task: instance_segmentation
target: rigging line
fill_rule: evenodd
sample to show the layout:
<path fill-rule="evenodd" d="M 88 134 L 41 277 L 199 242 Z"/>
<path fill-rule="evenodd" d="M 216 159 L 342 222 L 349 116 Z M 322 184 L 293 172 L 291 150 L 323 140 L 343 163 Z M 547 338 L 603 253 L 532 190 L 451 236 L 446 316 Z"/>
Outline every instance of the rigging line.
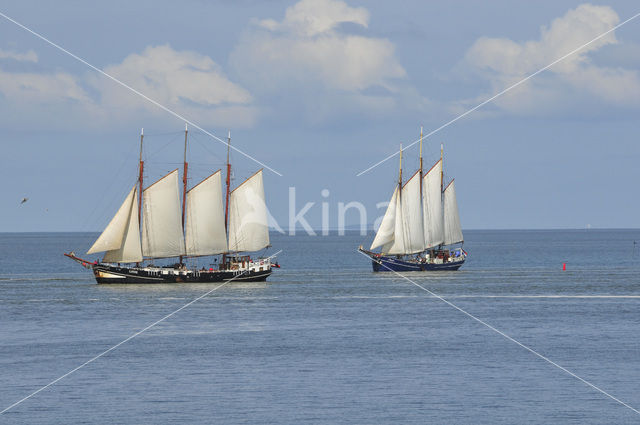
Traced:
<path fill-rule="evenodd" d="M 131 335 L 117 344 L 99 354 L 44 386 L 25 397 L 2 410 L 0 414 L 4 413 L 42 391 L 89 364 L 143 333 L 169 318 L 187 307 L 226 285 L 247 272 L 245 271 L 235 276 L 196 298 L 169 314 L 151 324 L 139 331 Z M 272 258 L 279 254 L 283 250 L 281 250 L 269 258 Z"/>
<path fill-rule="evenodd" d="M 130 154 L 133 150 L 131 147 L 115 174 L 111 174 L 110 182 L 106 188 L 100 190 L 101 196 L 100 201 L 96 202 L 94 207 L 90 214 L 86 218 L 83 223 L 81 229 L 88 231 L 87 226 L 91 223 L 92 225 L 101 223 L 104 217 L 108 212 L 111 205 L 118 200 L 116 198 L 121 192 L 114 192 L 110 203 L 105 204 L 104 202 L 108 199 L 108 195 L 115 186 L 117 180 L 119 180 L 124 169 L 127 164 L 131 165 Z M 94 215 L 97 211 L 99 207 L 103 212 L 95 218 Z M 120 183 L 119 188 L 123 186 L 122 180 Z M 90 231 L 97 231 L 94 229 Z M 136 181 L 132 179 L 131 181 Z"/>
<path fill-rule="evenodd" d="M 149 137 L 165 136 L 172 135 L 183 135 L 184 133 L 184 131 L 171 131 L 173 132 L 157 133 L 148 133 L 150 134 L 145 133 L 144 136 L 146 140 Z"/>
<path fill-rule="evenodd" d="M 67 50 L 31 29 L 27 27 L 1 12 L 0 16 L 11 22 L 73 58 L 115 82 L 175 117 L 185 122 L 226 146 L 227 142 L 204 129 L 180 114 L 172 110 L 149 97 L 99 68 L 89 63 L 83 59 Z M 284 176 L 279 172 L 234 146 L 231 146 L 230 148 L 281 177 Z"/>
<path fill-rule="evenodd" d="M 638 414 L 640 414 L 640 411 L 636 409 L 612 395 L 586 380 L 529 347 L 477 317 L 439 295 L 433 292 L 409 278 L 388 267 L 379 260 L 376 260 L 361 252 L 357 252 L 366 257 L 371 259 L 412 284 L 419 288 L 474 320 L 528 351 L 536 356 L 561 370 L 601 393 L 620 404 L 628 408 Z"/>
<path fill-rule="evenodd" d="M 478 109 L 487 104 L 544 71 L 591 44 L 640 16 L 640 12 L 636 14 L 582 45 L 542 68 L 503 90 L 486 100 L 449 121 L 406 146 L 404 149 L 410 148 L 423 140 L 435 134 Z M 399 150 L 366 169 L 360 172 L 355 176 L 359 177 L 381 164 L 399 154 Z"/>
<path fill-rule="evenodd" d="M 182 139 L 179 137 L 184 135 L 184 131 L 180 133 L 169 133 L 174 136 L 171 138 L 169 142 L 165 143 L 163 146 L 158 149 L 154 150 L 151 154 L 147 154 L 142 157 L 146 161 L 155 156 L 159 153 L 161 152 L 170 145 Z M 146 152 L 146 145 L 144 145 L 144 149 Z M 145 133 L 144 137 L 147 138 L 147 136 Z"/>
<path fill-rule="evenodd" d="M 226 163 L 226 160 L 220 159 L 213 151 L 209 149 L 207 145 L 202 142 L 202 140 L 196 137 L 193 137 L 193 141 L 194 139 L 198 144 L 218 161 L 220 162 L 218 163 Z"/>
<path fill-rule="evenodd" d="M 114 205 L 119 206 L 124 200 L 123 193 L 127 193 L 132 189 L 131 182 L 137 181 L 137 177 L 133 174 L 125 180 L 121 180 L 117 185 L 111 185 L 112 191 L 110 199 L 107 192 L 104 193 L 104 199 L 100 200 L 108 203 L 100 202 L 104 206 L 96 217 L 92 218 L 92 224 L 99 226 L 91 231 L 100 233 L 105 230 L 106 227 L 110 220 L 108 219 L 109 215 L 114 214 L 117 209 L 113 210 L 112 207 Z"/>

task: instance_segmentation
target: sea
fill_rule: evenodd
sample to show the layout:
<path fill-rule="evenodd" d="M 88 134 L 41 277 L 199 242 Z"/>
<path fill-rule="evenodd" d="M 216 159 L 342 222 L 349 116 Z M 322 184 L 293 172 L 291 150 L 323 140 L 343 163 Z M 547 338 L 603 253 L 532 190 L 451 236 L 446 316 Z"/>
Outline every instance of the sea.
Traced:
<path fill-rule="evenodd" d="M 97 285 L 90 271 L 61 255 L 73 249 L 81 257 L 98 234 L 90 233 L 0 233 L 0 411 L 14 405 L 0 415 L 1 424 L 151 424 L 174 423 L 205 424 L 619 424 L 640 423 L 640 383 L 640 230 L 582 230 L 466 231 L 464 247 L 470 257 L 458 272 L 372 273 L 371 262 L 356 251 L 373 238 L 353 232 L 323 236 L 273 234 L 268 256 L 280 250 L 278 268 L 266 283 L 230 283 L 188 305 L 217 284 L 129 285 Z"/>

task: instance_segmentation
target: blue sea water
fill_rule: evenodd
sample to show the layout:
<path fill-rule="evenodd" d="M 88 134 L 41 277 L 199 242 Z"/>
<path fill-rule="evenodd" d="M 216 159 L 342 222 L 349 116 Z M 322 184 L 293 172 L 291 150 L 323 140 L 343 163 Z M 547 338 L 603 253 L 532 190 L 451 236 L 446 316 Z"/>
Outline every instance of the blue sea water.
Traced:
<path fill-rule="evenodd" d="M 266 283 L 230 283 L 0 415 L 0 423 L 16 424 L 83 423 L 277 423 L 384 424 L 415 423 L 497 424 L 528 423 L 620 424 L 640 422 L 639 415 L 395 274 L 372 274 L 370 262 L 355 251 L 358 245 L 372 238 L 352 233 L 322 237 L 272 235 L 272 253 L 282 248 L 279 261 L 282 266 Z M 640 244 L 640 230 L 546 231 L 465 231 L 468 261 L 459 272 L 404 274 L 414 281 L 636 409 L 640 409 Z M 0 411 L 211 289 L 213 285 L 96 285 L 90 272 L 62 256 L 63 251 L 84 252 L 97 235 L 77 233 L 0 234 Z"/>

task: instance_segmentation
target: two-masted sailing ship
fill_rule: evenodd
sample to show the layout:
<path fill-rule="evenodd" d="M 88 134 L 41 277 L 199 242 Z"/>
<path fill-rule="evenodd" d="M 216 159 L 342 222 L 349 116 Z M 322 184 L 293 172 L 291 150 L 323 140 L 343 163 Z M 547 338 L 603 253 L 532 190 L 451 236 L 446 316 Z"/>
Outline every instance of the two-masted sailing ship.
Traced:
<path fill-rule="evenodd" d="M 73 252 L 65 255 L 92 270 L 98 283 L 157 283 L 243 281 L 264 281 L 278 265 L 271 262 L 271 258 L 252 258 L 247 253 L 261 250 L 270 246 L 267 210 L 265 202 L 262 171 L 258 171 L 231 191 L 230 134 L 227 142 L 226 185 L 223 204 L 222 171 L 218 170 L 191 188 L 187 190 L 187 129 L 185 125 L 185 141 L 184 166 L 181 183 L 178 169 L 174 170 L 146 188 L 143 188 L 144 162 L 142 158 L 143 130 L 140 139 L 140 154 L 138 179 L 113 218 L 86 254 L 105 252 L 102 260 L 90 261 L 79 258 Z M 220 261 L 215 260 L 216 266 L 189 269 L 185 263 L 185 259 L 203 256 L 221 256 Z M 179 260 L 170 266 L 154 266 L 152 260 L 174 258 Z"/>
<path fill-rule="evenodd" d="M 370 249 L 366 251 L 361 245 L 359 250 L 372 258 L 373 271 L 423 271 L 458 270 L 465 261 L 467 254 L 462 247 L 464 241 L 461 229 L 455 190 L 454 179 L 444 186 L 443 157 L 442 145 L 440 159 L 425 173 L 423 172 L 422 145 L 422 131 L 420 142 L 419 168 L 403 185 L 402 170 L 402 145 L 400 149 L 400 168 L 398 182 Z M 380 247 L 382 251 L 376 252 L 371 251 Z"/>

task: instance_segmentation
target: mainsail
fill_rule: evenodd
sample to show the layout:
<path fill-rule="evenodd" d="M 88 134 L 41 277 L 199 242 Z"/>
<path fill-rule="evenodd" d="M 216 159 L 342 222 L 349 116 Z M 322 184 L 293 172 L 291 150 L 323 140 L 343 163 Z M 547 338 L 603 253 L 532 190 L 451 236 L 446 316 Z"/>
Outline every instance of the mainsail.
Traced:
<path fill-rule="evenodd" d="M 96 241 L 89 250 L 87 254 L 106 251 L 104 261 L 115 262 L 138 262 L 142 260 L 142 255 L 140 243 L 138 216 L 137 188 L 135 185 L 110 222 Z"/>
<path fill-rule="evenodd" d="M 143 192 L 143 214 L 144 224 L 142 234 L 142 243 L 144 256 L 152 258 L 175 257 L 185 254 L 185 244 L 181 220 L 181 213 L 178 170 L 176 169 L 147 188 Z"/>
<path fill-rule="evenodd" d="M 444 191 L 444 244 L 447 245 L 463 242 L 463 237 L 461 229 L 456 197 L 454 180 L 452 180 Z"/>
<path fill-rule="evenodd" d="M 212 255 L 227 252 L 227 244 L 224 217 L 221 182 L 221 172 L 218 170 L 187 192 L 186 199 L 186 219 L 185 228 L 186 254 L 192 256 Z"/>
<path fill-rule="evenodd" d="M 229 251 L 233 252 L 246 251 L 258 251 L 270 245 L 267 212 L 265 201 L 262 170 L 261 169 L 231 192 L 229 204 Z"/>
<path fill-rule="evenodd" d="M 423 220 L 424 230 L 425 250 L 439 245 L 443 243 L 443 229 L 444 225 L 443 220 L 442 197 L 441 188 L 442 160 L 438 160 L 434 166 L 423 176 L 423 197 L 422 201 L 423 207 Z"/>
<path fill-rule="evenodd" d="M 404 245 L 404 253 L 409 254 L 422 252 L 425 248 L 423 224 L 423 218 L 420 191 L 420 173 L 416 172 L 405 184 L 402 188 L 402 201 L 403 223 L 405 231 Z"/>

